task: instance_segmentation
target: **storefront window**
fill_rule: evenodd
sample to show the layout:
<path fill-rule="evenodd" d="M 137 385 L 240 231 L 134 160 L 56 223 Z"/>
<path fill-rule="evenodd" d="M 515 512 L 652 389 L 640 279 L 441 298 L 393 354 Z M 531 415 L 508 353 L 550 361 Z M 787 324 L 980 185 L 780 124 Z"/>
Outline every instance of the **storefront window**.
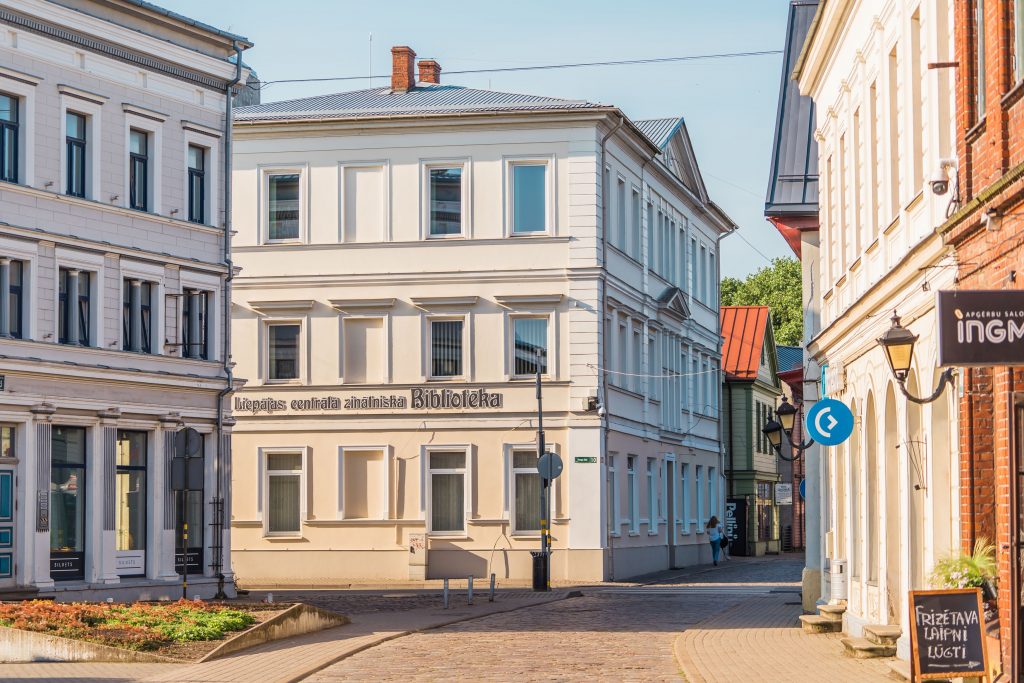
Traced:
<path fill-rule="evenodd" d="M 775 530 L 775 521 L 773 497 L 773 484 L 769 482 L 758 482 L 757 487 L 758 534 L 758 541 L 768 541 L 772 540 L 776 537 Z"/>
<path fill-rule="evenodd" d="M 118 553 L 118 570 L 126 575 L 142 575 L 145 571 L 147 480 L 146 464 L 147 450 L 147 436 L 146 432 L 119 430 L 117 434 L 116 489 L 116 549 Z"/>
<path fill-rule="evenodd" d="M 54 426 L 52 431 L 50 512 L 51 577 L 55 580 L 75 580 L 84 578 L 85 522 L 86 429 L 82 428 Z"/>
<path fill-rule="evenodd" d="M 175 564 L 176 571 L 180 574 L 183 562 L 187 566 L 187 574 L 201 574 L 203 570 L 204 508 L 204 490 L 202 480 L 197 484 L 190 481 L 192 489 L 175 492 L 175 551 L 176 555 Z M 204 458 L 205 449 L 201 449 L 197 455 L 187 458 L 188 460 Z M 187 525 L 188 540 L 186 544 L 182 537 L 183 523 Z M 185 467 L 186 471 L 192 470 L 193 466 L 187 462 Z"/>

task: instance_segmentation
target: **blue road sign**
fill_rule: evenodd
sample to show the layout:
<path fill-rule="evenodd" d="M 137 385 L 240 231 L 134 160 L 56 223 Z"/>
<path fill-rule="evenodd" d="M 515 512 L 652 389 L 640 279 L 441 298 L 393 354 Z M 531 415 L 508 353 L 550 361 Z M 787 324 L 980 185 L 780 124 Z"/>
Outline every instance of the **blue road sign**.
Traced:
<path fill-rule="evenodd" d="M 806 499 L 806 480 L 801 478 L 799 486 L 799 494 L 802 499 Z"/>
<path fill-rule="evenodd" d="M 807 433 L 817 442 L 829 446 L 839 445 L 848 439 L 852 434 L 854 426 L 854 421 L 852 413 L 848 407 L 840 401 L 826 398 L 815 403 L 807 413 L 806 418 Z"/>

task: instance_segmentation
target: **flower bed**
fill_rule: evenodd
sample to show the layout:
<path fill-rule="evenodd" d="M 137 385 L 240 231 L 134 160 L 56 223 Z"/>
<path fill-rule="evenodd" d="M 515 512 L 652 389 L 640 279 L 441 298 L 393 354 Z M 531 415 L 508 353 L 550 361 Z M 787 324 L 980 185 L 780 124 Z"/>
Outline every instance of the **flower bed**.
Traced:
<path fill-rule="evenodd" d="M 179 600 L 173 603 L 60 603 L 48 601 L 33 601 L 14 603 L 0 603 L 0 625 L 18 629 L 138 651 L 157 651 L 167 653 L 192 650 L 189 644 L 220 640 L 230 633 L 240 631 L 274 614 L 253 605 L 234 606 L 198 601 Z M 273 605 L 275 612 L 284 606 Z"/>

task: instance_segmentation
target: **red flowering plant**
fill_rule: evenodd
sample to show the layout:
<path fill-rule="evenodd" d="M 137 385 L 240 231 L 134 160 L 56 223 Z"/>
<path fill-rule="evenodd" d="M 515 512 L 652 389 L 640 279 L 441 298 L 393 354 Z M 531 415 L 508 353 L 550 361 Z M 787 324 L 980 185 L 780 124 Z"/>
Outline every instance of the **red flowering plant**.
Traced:
<path fill-rule="evenodd" d="M 240 610 L 194 601 L 180 600 L 174 603 L 60 603 L 49 601 L 31 601 L 15 603 L 0 603 L 0 626 L 38 632 L 135 650 L 152 650 L 171 642 L 214 640 L 222 638 L 227 632 L 240 630 L 256 621 L 252 615 Z"/>

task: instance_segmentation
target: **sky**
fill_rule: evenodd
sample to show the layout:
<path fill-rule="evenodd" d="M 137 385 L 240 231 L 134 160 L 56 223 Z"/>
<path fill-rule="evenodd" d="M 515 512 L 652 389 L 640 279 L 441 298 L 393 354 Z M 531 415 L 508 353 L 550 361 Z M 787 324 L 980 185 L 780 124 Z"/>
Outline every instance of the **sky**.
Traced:
<path fill-rule="evenodd" d="M 243 58 L 265 80 L 369 75 L 371 54 L 373 74 L 390 74 L 390 47 L 409 44 L 420 58 L 435 58 L 442 66 L 442 82 L 497 90 L 584 100 L 617 106 L 633 119 L 684 116 L 709 194 L 737 224 L 740 232 L 723 239 L 722 276 L 742 277 L 768 264 L 770 258 L 793 255 L 763 213 L 781 73 L 782 55 L 774 55 L 655 64 L 445 76 L 445 71 L 619 60 L 783 49 L 789 0 L 734 0 L 710 3 L 699 0 L 634 0 L 630 3 L 601 0 L 519 0 L 508 2 L 454 0 L 439 4 L 401 0 L 155 0 L 168 9 L 249 38 L 256 44 Z M 358 80 L 268 85 L 262 94 L 264 102 L 368 87 L 366 77 Z"/>

